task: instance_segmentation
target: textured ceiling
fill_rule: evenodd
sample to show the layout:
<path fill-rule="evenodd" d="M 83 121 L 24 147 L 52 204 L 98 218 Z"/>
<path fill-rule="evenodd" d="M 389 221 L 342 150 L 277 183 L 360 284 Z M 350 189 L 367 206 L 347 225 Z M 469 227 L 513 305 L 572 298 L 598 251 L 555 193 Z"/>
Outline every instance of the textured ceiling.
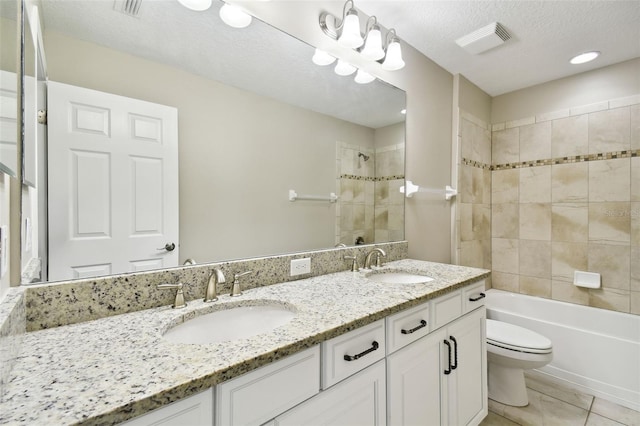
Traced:
<path fill-rule="evenodd" d="M 375 15 L 386 28 L 396 28 L 400 38 L 453 74 L 461 74 L 488 93 L 493 96 L 631 59 L 640 57 L 640 0 L 629 1 L 609 0 L 592 1 L 586 0 L 488 1 L 476 0 L 456 1 L 356 0 L 356 6 L 366 14 Z M 455 44 L 455 40 L 495 21 L 500 22 L 513 37 L 503 45 L 478 55 L 471 55 Z M 590 50 L 602 51 L 601 56 L 593 62 L 577 66 L 569 64 L 568 60 L 575 55 Z"/>
<path fill-rule="evenodd" d="M 242 29 L 231 28 L 221 21 L 216 10 L 223 4 L 215 0 L 213 8 L 205 13 L 192 12 L 173 0 L 144 0 L 137 18 L 114 11 L 114 0 L 41 0 L 45 29 L 57 31 L 73 37 L 92 42 L 154 61 L 181 68 L 196 74 L 291 104 L 372 128 L 376 128 L 404 121 L 404 117 L 400 112 L 405 104 L 404 92 L 378 80 L 366 85 L 355 84 L 352 77 L 339 77 L 333 71 L 333 67 L 318 67 L 311 62 L 314 48 L 255 19 L 249 27 Z"/>

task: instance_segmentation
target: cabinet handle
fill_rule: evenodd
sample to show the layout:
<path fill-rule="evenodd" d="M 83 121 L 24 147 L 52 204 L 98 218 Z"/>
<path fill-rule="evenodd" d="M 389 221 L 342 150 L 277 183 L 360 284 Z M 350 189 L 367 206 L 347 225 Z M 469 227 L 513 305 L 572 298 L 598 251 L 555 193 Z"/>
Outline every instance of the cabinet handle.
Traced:
<path fill-rule="evenodd" d="M 451 345 L 448 340 L 445 339 L 444 342 L 445 345 L 447 345 L 448 355 L 448 368 L 444 370 L 444 374 L 447 375 L 449 375 L 450 374 L 452 370 L 451 363 Z"/>
<path fill-rule="evenodd" d="M 427 323 L 425 320 L 421 320 L 419 325 L 414 328 L 408 330 L 402 329 L 401 328 L 401 333 L 404 334 L 411 334 L 417 331 L 422 328 L 426 327 Z"/>
<path fill-rule="evenodd" d="M 486 297 L 486 294 L 481 292 L 478 297 L 471 297 L 470 296 L 469 301 L 474 302 L 478 301 Z"/>
<path fill-rule="evenodd" d="M 358 354 L 354 355 L 344 355 L 344 360 L 347 361 L 353 361 L 358 359 L 378 349 L 379 345 L 377 341 L 373 341 L 372 344 L 371 348 L 368 349 Z"/>
<path fill-rule="evenodd" d="M 458 366 L 457 344 L 457 340 L 452 336 L 450 336 L 450 340 L 454 343 L 454 365 L 450 366 L 451 370 L 455 370 Z"/>

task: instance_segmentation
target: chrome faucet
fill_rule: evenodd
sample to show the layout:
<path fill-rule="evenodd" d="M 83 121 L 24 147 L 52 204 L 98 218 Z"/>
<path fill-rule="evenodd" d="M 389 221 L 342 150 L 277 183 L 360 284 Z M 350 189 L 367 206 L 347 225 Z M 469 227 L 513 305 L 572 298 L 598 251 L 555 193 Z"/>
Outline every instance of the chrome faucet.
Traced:
<path fill-rule="evenodd" d="M 179 283 L 175 284 L 158 284 L 157 287 L 159 289 L 176 289 L 175 299 L 172 308 L 183 308 L 187 306 L 184 298 L 183 287 L 183 283 Z"/>
<path fill-rule="evenodd" d="M 225 283 L 225 279 L 224 275 L 220 269 L 214 268 L 209 277 L 204 302 L 213 302 L 218 300 L 217 293 L 217 288 L 219 283 Z"/>
<path fill-rule="evenodd" d="M 352 262 L 351 267 L 351 271 L 353 272 L 357 272 L 359 271 L 359 267 L 357 257 L 356 255 L 352 256 L 344 256 L 344 260 L 351 260 Z"/>
<path fill-rule="evenodd" d="M 238 280 L 239 278 L 247 275 L 252 273 L 254 271 L 247 271 L 242 273 L 234 274 L 234 279 L 230 296 L 234 297 L 242 295 L 242 292 L 240 284 Z"/>
<path fill-rule="evenodd" d="M 380 248 L 374 248 L 366 255 L 364 265 L 364 269 L 371 269 L 371 265 L 373 256 L 376 256 L 375 266 L 380 268 L 381 264 L 380 258 L 382 257 L 386 257 L 386 253 Z"/>

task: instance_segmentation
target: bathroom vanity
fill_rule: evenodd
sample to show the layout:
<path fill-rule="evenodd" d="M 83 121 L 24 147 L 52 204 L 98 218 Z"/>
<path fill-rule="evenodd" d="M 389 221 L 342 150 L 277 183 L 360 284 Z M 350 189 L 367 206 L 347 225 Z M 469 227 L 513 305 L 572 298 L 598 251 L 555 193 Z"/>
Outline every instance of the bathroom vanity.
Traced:
<path fill-rule="evenodd" d="M 243 424 L 294 425 L 318 423 L 382 425 L 421 424 L 478 424 L 487 413 L 485 329 L 485 312 L 482 296 L 488 271 L 464 267 L 409 260 L 394 261 L 373 272 L 342 272 L 248 290 L 240 297 L 223 296 L 216 302 L 191 301 L 185 309 L 158 308 L 25 334 L 24 349 L 14 368 L 0 416 L 0 423 L 49 424 L 115 424 L 126 421 L 130 425 L 175 424 L 238 425 Z M 170 342 L 162 335 L 170 328 L 204 313 L 242 306 L 281 305 L 296 312 L 292 320 L 266 333 L 236 340 L 204 344 L 182 344 Z M 378 277 L 394 272 L 434 278 L 427 283 L 379 282 Z"/>

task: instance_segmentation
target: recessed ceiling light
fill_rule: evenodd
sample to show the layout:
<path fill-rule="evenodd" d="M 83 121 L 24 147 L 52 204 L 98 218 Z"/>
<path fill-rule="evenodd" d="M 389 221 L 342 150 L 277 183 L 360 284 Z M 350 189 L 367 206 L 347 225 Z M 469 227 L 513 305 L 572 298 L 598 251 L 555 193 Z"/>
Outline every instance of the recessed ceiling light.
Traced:
<path fill-rule="evenodd" d="M 572 58 L 570 61 L 571 64 L 582 64 L 593 60 L 597 58 L 600 54 L 600 52 L 596 51 L 589 51 L 591 52 L 586 52 L 578 55 Z"/>
<path fill-rule="evenodd" d="M 403 109 L 399 112 L 401 112 L 401 114 L 406 114 L 407 110 L 405 109 Z"/>

